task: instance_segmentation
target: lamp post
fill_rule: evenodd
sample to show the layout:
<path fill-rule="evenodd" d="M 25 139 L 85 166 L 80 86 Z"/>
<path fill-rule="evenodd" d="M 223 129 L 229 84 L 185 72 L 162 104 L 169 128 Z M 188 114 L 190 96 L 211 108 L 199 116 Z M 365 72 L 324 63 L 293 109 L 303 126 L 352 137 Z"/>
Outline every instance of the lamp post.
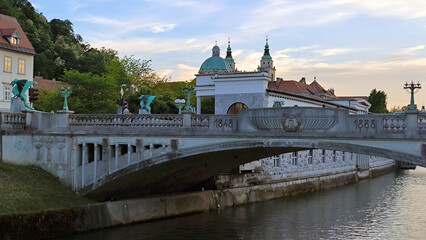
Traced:
<path fill-rule="evenodd" d="M 60 93 L 64 98 L 64 102 L 63 109 L 64 111 L 68 111 L 69 109 L 68 110 L 67 97 L 68 99 L 69 95 L 71 95 L 72 91 L 69 86 L 68 89 L 63 89 L 65 88 L 61 87 Z"/>
<path fill-rule="evenodd" d="M 177 106 L 179 110 L 179 114 L 181 114 L 181 111 L 184 106 L 185 106 L 185 101 L 186 103 L 185 99 L 176 99 L 175 102 L 176 108 Z"/>
<path fill-rule="evenodd" d="M 190 103 L 190 97 L 191 95 L 194 91 L 194 87 L 189 87 L 191 88 L 185 88 L 181 91 L 186 94 L 187 94 L 187 99 L 186 104 L 184 110 L 187 111 L 191 111 L 192 113 L 193 109 Z"/>
<path fill-rule="evenodd" d="M 407 108 L 408 111 L 417 111 L 417 107 L 414 102 L 414 94 L 418 92 L 421 88 L 421 84 L 418 82 L 417 84 L 413 83 L 414 82 L 408 83 L 406 82 L 404 85 L 404 89 L 406 89 L 411 95 L 410 105 Z"/>

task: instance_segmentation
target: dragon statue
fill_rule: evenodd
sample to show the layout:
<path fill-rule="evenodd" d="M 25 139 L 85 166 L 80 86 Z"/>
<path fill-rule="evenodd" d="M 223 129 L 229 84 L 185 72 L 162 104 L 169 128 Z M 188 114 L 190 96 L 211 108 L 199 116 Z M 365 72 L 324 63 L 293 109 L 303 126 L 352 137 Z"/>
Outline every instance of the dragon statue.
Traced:
<path fill-rule="evenodd" d="M 18 80 L 20 79 L 16 79 L 11 82 L 12 87 L 12 93 L 15 95 L 12 97 L 16 98 L 20 98 L 22 102 L 23 102 L 25 107 L 29 109 L 34 110 L 28 103 L 27 101 L 27 97 L 26 93 L 29 88 L 36 82 L 32 81 L 29 81 L 24 79 Z"/>
<path fill-rule="evenodd" d="M 147 114 L 151 114 L 151 109 L 150 105 L 155 98 L 157 97 L 155 96 L 145 95 L 141 95 L 139 98 L 140 102 L 141 110 L 145 110 L 149 113 Z"/>

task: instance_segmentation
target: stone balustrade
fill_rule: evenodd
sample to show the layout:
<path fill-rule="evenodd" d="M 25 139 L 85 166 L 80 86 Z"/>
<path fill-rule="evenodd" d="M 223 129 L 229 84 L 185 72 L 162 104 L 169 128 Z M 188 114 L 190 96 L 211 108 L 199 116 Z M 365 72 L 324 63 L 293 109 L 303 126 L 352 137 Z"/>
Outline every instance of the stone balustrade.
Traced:
<path fill-rule="evenodd" d="M 0 116 L 1 118 L 1 129 L 24 129 L 26 125 L 26 114 L 24 113 L 18 113 L 2 112 Z"/>
<path fill-rule="evenodd" d="M 305 136 L 309 135 L 334 136 L 344 135 L 350 133 L 354 136 L 377 138 L 409 133 L 411 137 L 417 134 L 423 135 L 426 131 L 426 114 L 417 113 L 393 114 L 350 115 L 346 110 L 325 108 L 293 107 L 295 108 L 271 108 L 242 110 L 238 115 L 222 115 L 164 114 L 142 115 L 133 114 L 127 115 L 99 114 L 50 114 L 37 112 L 27 113 L 1 113 L 1 129 L 26 129 L 30 131 L 37 130 L 41 132 L 76 132 L 95 131 L 99 133 L 115 133 L 138 134 L 142 133 L 151 134 L 167 134 L 172 133 L 184 135 L 190 134 L 205 135 L 243 135 L 255 133 L 267 135 L 296 135 Z"/>
<path fill-rule="evenodd" d="M 91 115 L 87 114 L 73 114 L 69 116 L 69 125 L 72 126 L 105 127 L 104 126 L 137 126 L 144 127 L 183 127 L 183 117 L 180 115 L 164 115 L 160 114 L 152 115 L 123 115 L 101 114 L 95 114 Z"/>

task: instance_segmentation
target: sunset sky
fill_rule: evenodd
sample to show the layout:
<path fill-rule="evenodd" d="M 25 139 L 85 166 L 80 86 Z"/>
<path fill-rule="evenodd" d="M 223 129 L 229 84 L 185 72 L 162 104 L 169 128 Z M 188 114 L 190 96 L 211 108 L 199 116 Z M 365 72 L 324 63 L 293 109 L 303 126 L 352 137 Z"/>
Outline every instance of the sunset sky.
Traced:
<path fill-rule="evenodd" d="M 263 52 L 266 34 L 268 35 L 271 54 L 279 76 L 287 80 L 298 80 L 305 76 L 309 84 L 315 78 L 326 88 L 334 88 L 337 96 L 351 96 L 368 95 L 373 88 L 386 91 L 388 98 L 388 107 L 407 105 L 410 98 L 403 88 L 403 83 L 412 81 L 421 83 L 425 87 L 416 94 L 416 102 L 419 107 L 426 104 L 426 0 L 390 0 L 382 1 L 360 0 L 324 0 L 320 1 L 308 0 L 285 1 L 219 0 L 215 1 L 143 0 L 30 0 L 34 7 L 45 15 L 49 21 L 54 18 L 69 19 L 74 25 L 75 32 L 81 35 L 85 41 L 95 47 L 106 47 L 119 51 L 120 56 L 131 55 L 141 59 L 152 59 L 152 67 L 161 75 L 171 76 L 173 81 L 182 81 L 192 79 L 204 60 L 211 56 L 211 50 L 216 40 L 221 50 L 221 57 L 225 56 L 229 36 L 236 66 L 240 70 L 254 70 L 258 65 Z"/>

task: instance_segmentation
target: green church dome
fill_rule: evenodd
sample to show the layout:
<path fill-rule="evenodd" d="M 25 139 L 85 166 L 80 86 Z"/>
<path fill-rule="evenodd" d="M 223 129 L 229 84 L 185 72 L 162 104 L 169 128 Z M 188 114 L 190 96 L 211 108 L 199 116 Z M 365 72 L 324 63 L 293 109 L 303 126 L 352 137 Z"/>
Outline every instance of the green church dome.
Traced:
<path fill-rule="evenodd" d="M 216 45 L 215 45 L 212 50 L 212 57 L 209 58 L 204 61 L 200 68 L 199 73 L 216 72 L 232 72 L 232 69 L 228 62 L 224 60 L 224 59 L 220 57 L 220 48 Z"/>
<path fill-rule="evenodd" d="M 208 72 L 232 72 L 232 70 L 229 64 L 222 58 L 218 56 L 212 56 L 204 61 L 200 68 L 199 73 Z"/>

